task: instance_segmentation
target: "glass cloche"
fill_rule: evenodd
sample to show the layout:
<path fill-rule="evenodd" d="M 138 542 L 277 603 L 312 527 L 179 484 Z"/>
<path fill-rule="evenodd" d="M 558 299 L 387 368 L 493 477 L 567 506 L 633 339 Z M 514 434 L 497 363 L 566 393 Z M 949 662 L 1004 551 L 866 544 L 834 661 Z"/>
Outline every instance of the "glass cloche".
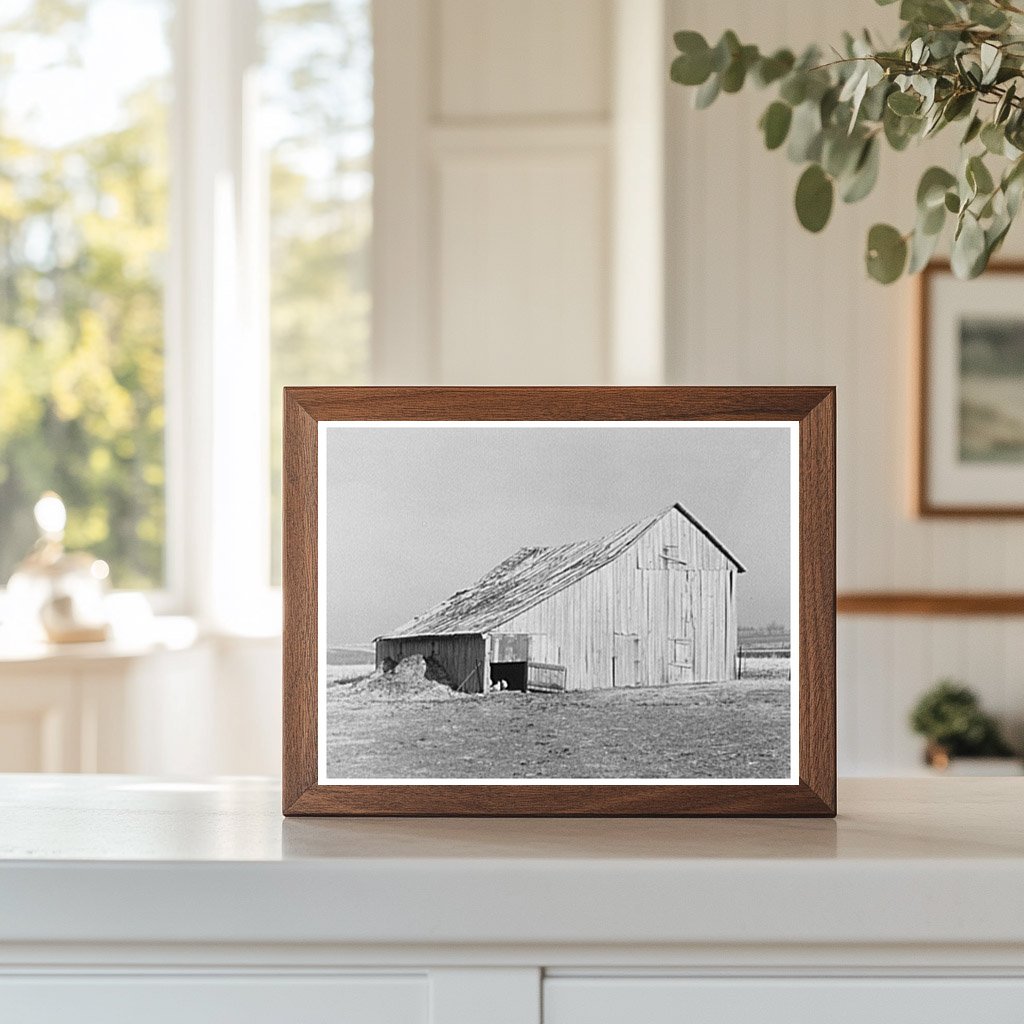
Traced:
<path fill-rule="evenodd" d="M 7 598 L 9 617 L 7 626 L 25 629 L 22 639 L 46 639 L 53 643 L 80 643 L 106 640 L 110 630 L 104 603 L 109 589 L 107 563 L 84 552 L 69 553 L 64 550 L 63 539 L 67 516 L 63 500 L 54 492 L 45 492 L 34 506 L 34 513 L 40 536 L 33 549 L 20 563 L 8 583 Z"/>

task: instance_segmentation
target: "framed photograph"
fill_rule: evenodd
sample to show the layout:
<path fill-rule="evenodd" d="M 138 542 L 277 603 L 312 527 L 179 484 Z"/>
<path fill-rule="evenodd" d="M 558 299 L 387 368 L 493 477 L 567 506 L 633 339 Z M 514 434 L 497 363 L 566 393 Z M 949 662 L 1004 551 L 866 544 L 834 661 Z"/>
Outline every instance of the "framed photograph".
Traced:
<path fill-rule="evenodd" d="M 696 815 L 832 816 L 835 812 L 835 396 L 832 388 L 288 388 L 284 405 L 284 813 L 291 815 L 667 816 Z"/>
<path fill-rule="evenodd" d="M 982 277 L 969 281 L 958 281 L 946 263 L 934 263 L 921 274 L 919 304 L 919 394 L 916 507 L 920 516 L 1024 516 L 1024 302 L 1024 264 L 991 264 Z"/>

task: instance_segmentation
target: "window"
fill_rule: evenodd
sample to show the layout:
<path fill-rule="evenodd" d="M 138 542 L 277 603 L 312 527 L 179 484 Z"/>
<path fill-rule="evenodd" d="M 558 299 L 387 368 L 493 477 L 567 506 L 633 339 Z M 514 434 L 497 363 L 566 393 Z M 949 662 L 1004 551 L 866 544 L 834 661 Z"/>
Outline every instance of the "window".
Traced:
<path fill-rule="evenodd" d="M 664 545 L 662 549 L 662 558 L 663 562 L 667 568 L 680 568 L 686 566 L 687 563 L 682 559 L 679 545 Z"/>
<path fill-rule="evenodd" d="M 260 601 L 270 610 L 279 557 L 281 387 L 290 383 L 364 383 L 368 374 L 372 176 L 372 46 L 369 0 L 9 0 L 0 7 L 0 524 L 0 587 L 36 538 L 31 510 L 43 490 L 57 490 L 68 505 L 67 546 L 91 551 L 108 561 L 115 587 L 169 592 L 164 604 L 239 627 Z"/>
<path fill-rule="evenodd" d="M 673 663 L 683 667 L 693 667 L 693 639 L 676 639 L 672 641 L 674 646 L 673 655 Z"/>
<path fill-rule="evenodd" d="M 105 558 L 117 586 L 151 588 L 163 585 L 165 531 L 163 270 L 168 228 L 168 121 L 171 79 L 170 0 L 83 0 L 75 5 L 31 0 L 7 0 L 0 15 L 0 520 L 0 586 L 36 539 L 31 509 L 44 490 L 55 489 L 69 508 L 67 543 Z"/>

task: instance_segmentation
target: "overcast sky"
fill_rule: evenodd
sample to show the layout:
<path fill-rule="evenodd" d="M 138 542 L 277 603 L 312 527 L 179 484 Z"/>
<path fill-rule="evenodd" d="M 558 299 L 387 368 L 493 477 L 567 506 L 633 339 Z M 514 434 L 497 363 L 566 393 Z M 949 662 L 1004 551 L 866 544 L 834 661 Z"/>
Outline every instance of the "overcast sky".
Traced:
<path fill-rule="evenodd" d="M 548 546 L 602 535 L 680 502 L 748 568 L 738 580 L 737 600 L 740 625 L 789 622 L 789 431 L 771 428 L 661 427 L 382 427 L 330 427 L 326 432 L 326 643 L 366 642 L 393 629 L 458 590 L 465 588 L 522 546 Z"/>

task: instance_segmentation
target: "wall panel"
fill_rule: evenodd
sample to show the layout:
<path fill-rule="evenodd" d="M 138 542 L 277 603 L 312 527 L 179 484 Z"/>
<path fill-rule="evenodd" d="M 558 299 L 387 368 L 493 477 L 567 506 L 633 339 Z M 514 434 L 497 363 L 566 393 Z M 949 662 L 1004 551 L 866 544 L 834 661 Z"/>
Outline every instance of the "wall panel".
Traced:
<path fill-rule="evenodd" d="M 602 147 L 547 148 L 448 152 L 441 156 L 438 172 L 439 280 L 440 377 L 448 384 L 534 384 L 541 366 L 545 384 L 602 383 L 606 367 L 602 340 L 607 335 L 607 275 L 603 254 L 607 254 L 607 156 Z"/>
<path fill-rule="evenodd" d="M 437 2 L 438 114 L 441 120 L 546 117 L 605 117 L 609 110 L 611 29 L 610 0 L 451 0 Z"/>

